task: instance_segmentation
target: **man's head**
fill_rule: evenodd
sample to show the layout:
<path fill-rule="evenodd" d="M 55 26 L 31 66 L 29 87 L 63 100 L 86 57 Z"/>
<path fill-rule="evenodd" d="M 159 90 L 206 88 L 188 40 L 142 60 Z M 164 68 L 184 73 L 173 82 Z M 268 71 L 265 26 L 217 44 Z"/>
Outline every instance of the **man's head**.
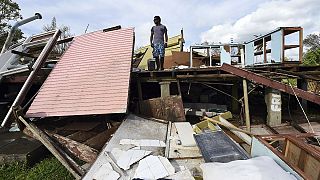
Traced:
<path fill-rule="evenodd" d="M 159 25 L 161 23 L 161 19 L 160 16 L 154 16 L 154 20 L 153 20 L 156 25 Z"/>

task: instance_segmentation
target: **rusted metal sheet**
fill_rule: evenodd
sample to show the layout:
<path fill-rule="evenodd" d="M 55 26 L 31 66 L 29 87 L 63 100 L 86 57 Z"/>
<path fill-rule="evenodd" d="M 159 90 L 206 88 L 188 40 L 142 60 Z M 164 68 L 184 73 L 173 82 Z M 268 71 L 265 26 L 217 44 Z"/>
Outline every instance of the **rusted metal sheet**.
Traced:
<path fill-rule="evenodd" d="M 75 37 L 67 51 L 63 55 L 50 74 L 37 95 L 26 114 L 27 117 L 45 117 L 62 116 L 85 115 L 119 113 L 126 113 L 129 87 L 130 76 L 134 37 L 134 32 L 133 28 L 126 28 L 107 32 L 99 31 L 94 32 Z"/>
<path fill-rule="evenodd" d="M 57 134 L 52 134 L 53 137 L 62 145 L 66 148 L 74 155 L 81 160 L 82 160 L 89 163 L 93 163 L 97 157 L 98 153 L 97 150 L 94 149 L 86 145 L 75 141 L 65 137 L 61 136 Z"/>
<path fill-rule="evenodd" d="M 140 104 L 140 113 L 143 115 L 152 117 L 165 120 L 172 121 L 186 121 L 184 112 L 183 103 L 181 97 L 182 96 L 170 96 L 166 97 L 160 98 L 155 98 L 147 100 L 141 101 Z"/>
<path fill-rule="evenodd" d="M 227 64 L 223 64 L 220 69 L 222 70 L 241 77 L 249 80 L 255 83 L 261 84 L 281 91 L 284 92 L 294 95 L 295 94 L 299 97 L 306 100 L 319 104 L 320 104 L 320 96 L 313 93 L 308 92 L 294 87 L 291 88 L 291 87 L 285 84 L 271 79 L 255 73 L 239 68 Z"/>

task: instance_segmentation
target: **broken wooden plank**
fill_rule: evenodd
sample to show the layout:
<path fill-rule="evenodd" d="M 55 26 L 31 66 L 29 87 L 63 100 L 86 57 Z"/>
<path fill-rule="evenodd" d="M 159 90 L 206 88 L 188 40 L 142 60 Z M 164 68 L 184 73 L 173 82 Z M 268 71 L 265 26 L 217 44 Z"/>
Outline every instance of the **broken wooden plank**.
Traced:
<path fill-rule="evenodd" d="M 88 163 L 93 163 L 97 157 L 98 155 L 98 151 L 86 145 L 75 141 L 65 137 L 61 136 L 57 134 L 52 134 L 53 137 L 63 146 L 68 149 L 68 151 L 74 155 L 81 160 L 82 160 Z"/>
<path fill-rule="evenodd" d="M 211 118 L 204 117 L 204 119 L 209 120 L 215 123 L 217 123 L 224 126 L 225 127 L 229 129 L 233 133 L 249 145 L 251 145 L 252 138 L 248 135 L 246 134 L 251 134 L 250 132 L 243 130 L 239 128 L 238 128 L 223 118 L 219 116 L 219 121 L 215 120 Z M 221 123 L 218 122 L 220 121 Z"/>
<path fill-rule="evenodd" d="M 196 146 L 196 143 L 193 136 L 194 132 L 192 128 L 190 123 L 188 122 L 176 122 L 174 124 L 177 130 L 182 146 L 190 147 L 191 146 Z"/>
<path fill-rule="evenodd" d="M 19 120 L 30 130 L 37 139 L 43 143 L 54 156 L 63 164 L 66 168 L 76 179 L 80 179 L 81 176 L 84 175 L 84 170 L 74 162 L 72 162 L 72 160 L 68 155 L 61 153 L 64 151 L 59 150 L 57 146 L 55 146 L 51 139 L 43 132 L 34 125 L 32 123 L 28 123 L 22 116 L 18 116 Z"/>

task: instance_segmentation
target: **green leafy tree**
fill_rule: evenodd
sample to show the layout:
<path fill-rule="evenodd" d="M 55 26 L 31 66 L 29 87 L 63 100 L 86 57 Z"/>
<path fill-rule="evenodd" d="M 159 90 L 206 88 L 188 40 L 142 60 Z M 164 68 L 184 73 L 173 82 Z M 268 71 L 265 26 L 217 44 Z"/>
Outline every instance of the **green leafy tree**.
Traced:
<path fill-rule="evenodd" d="M 303 63 L 306 65 L 316 65 L 320 64 L 320 33 L 319 35 L 315 34 L 311 34 L 307 36 L 303 41 L 304 47 L 305 45 L 308 49 L 307 51 L 303 56 Z"/>
<path fill-rule="evenodd" d="M 43 28 L 43 29 L 45 32 L 52 31 L 58 29 L 60 29 L 62 33 L 61 34 L 60 38 L 63 39 L 73 36 L 70 32 L 70 27 L 62 25 L 58 28 L 56 19 L 57 18 L 53 17 L 51 23 L 52 24 L 45 25 Z M 61 54 L 66 50 L 69 44 L 70 43 L 62 43 L 64 44 L 57 45 L 54 49 L 54 53 Z"/>
<path fill-rule="evenodd" d="M 8 32 L 12 26 L 9 23 L 9 21 L 16 21 L 23 18 L 21 17 L 19 5 L 11 0 L 0 0 L 0 49 L 2 49 L 2 47 L 7 37 Z M 20 29 L 17 29 L 15 33 L 13 38 L 12 43 L 16 43 L 20 38 L 21 40 L 23 34 Z"/>

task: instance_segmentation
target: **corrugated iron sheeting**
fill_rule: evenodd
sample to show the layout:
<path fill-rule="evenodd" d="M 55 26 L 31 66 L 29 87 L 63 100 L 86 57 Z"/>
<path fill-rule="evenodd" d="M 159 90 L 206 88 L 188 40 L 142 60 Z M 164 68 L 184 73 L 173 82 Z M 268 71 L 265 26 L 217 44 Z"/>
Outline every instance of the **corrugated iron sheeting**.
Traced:
<path fill-rule="evenodd" d="M 131 66 L 134 36 L 134 30 L 131 28 L 106 32 L 100 31 L 90 33 L 76 37 L 69 48 L 61 58 L 43 85 L 35 99 L 26 114 L 27 117 L 46 117 L 59 116 L 82 115 L 120 113 L 125 113 L 127 108 L 127 104 Z"/>

